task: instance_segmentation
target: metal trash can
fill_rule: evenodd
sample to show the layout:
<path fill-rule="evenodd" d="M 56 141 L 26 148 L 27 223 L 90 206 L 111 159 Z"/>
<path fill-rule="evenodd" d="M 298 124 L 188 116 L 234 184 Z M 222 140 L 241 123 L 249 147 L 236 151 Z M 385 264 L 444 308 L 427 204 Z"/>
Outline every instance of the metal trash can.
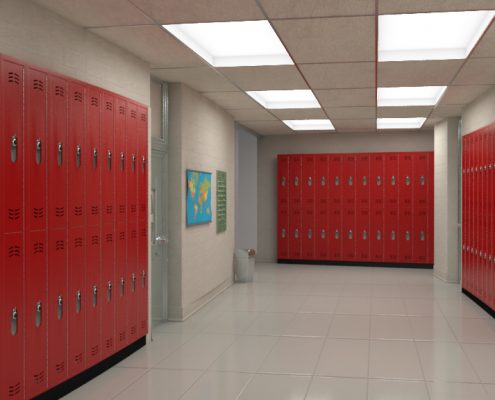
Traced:
<path fill-rule="evenodd" d="M 235 252 L 234 270 L 235 278 L 235 282 L 252 282 L 254 273 L 255 255 L 256 253 L 254 249 L 236 249 Z"/>

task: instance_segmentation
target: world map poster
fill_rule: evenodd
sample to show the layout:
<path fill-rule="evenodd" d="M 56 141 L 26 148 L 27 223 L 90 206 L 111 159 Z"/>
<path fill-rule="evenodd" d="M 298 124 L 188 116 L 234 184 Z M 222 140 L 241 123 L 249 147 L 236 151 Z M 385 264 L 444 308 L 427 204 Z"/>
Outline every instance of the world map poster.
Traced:
<path fill-rule="evenodd" d="M 186 223 L 188 226 L 208 223 L 212 222 L 211 197 L 211 173 L 191 170 L 186 170 L 187 186 L 186 211 Z"/>

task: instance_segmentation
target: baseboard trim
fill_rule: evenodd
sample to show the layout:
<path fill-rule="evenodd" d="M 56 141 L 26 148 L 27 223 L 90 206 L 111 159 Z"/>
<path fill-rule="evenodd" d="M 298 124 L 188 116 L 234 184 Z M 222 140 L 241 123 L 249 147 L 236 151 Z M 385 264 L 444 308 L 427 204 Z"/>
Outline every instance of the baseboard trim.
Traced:
<path fill-rule="evenodd" d="M 343 261 L 321 260 L 302 260 L 282 259 L 278 259 L 277 262 L 279 264 L 294 264 L 317 265 L 340 266 L 350 266 L 379 267 L 402 268 L 432 269 L 433 269 L 433 264 L 400 263 L 380 262 L 372 262 L 358 261 L 354 262 L 350 261 Z"/>
<path fill-rule="evenodd" d="M 118 352 L 86 370 L 51 389 L 33 398 L 33 400 L 50 400 L 59 399 L 83 385 L 117 364 L 142 347 L 146 345 L 146 338 L 142 337 Z"/>
<path fill-rule="evenodd" d="M 495 310 L 490 307 L 485 303 L 466 289 L 462 287 L 462 292 L 469 298 L 473 301 L 488 313 L 491 317 L 495 318 Z"/>

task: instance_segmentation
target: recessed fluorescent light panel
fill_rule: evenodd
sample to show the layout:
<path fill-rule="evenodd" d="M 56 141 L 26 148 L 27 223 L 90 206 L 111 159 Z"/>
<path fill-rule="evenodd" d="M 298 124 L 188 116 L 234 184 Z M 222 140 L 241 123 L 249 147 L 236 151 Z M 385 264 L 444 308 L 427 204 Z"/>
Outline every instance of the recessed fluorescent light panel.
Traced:
<path fill-rule="evenodd" d="M 414 118 L 377 118 L 377 129 L 418 129 L 422 127 L 426 119 L 427 118 L 421 117 Z"/>
<path fill-rule="evenodd" d="M 328 130 L 333 130 L 335 129 L 333 125 L 329 119 L 307 119 L 305 120 L 282 120 L 286 125 L 293 130 L 298 131 L 307 131 Z"/>
<path fill-rule="evenodd" d="M 307 108 L 321 108 L 316 98 L 311 90 L 269 90 L 265 91 L 247 91 L 246 93 L 265 108 L 268 109 L 284 109 Z"/>
<path fill-rule="evenodd" d="M 445 86 L 423 86 L 419 87 L 402 87 L 380 88 L 377 89 L 377 98 L 379 107 L 410 106 L 422 106 L 435 105 L 439 101 L 447 87 Z"/>
<path fill-rule="evenodd" d="M 255 66 L 260 65 L 289 65 L 293 64 L 292 60 L 267 20 L 259 21 L 223 22 L 162 25 L 164 28 L 213 66 L 220 67 Z"/>
<path fill-rule="evenodd" d="M 459 59 L 466 58 L 478 41 L 495 15 L 495 11 L 464 11 L 462 12 L 425 13 L 392 15 L 380 15 L 378 23 L 379 32 L 378 45 L 378 61 L 428 60 Z"/>

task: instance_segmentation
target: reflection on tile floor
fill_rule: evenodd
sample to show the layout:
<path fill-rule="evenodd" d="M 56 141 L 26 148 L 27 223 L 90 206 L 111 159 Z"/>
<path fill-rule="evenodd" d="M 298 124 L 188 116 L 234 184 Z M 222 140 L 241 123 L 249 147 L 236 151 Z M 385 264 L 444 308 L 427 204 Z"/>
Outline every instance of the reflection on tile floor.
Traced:
<path fill-rule="evenodd" d="M 254 282 L 232 286 L 183 323 L 166 323 L 153 328 L 153 342 L 94 380 L 67 396 L 68 400 L 77 399 L 104 400 L 108 399 L 225 400 L 410 400 L 495 400 L 495 321 L 461 293 L 458 285 L 447 284 L 433 277 L 431 270 L 353 267 L 337 267 L 257 264 Z"/>

